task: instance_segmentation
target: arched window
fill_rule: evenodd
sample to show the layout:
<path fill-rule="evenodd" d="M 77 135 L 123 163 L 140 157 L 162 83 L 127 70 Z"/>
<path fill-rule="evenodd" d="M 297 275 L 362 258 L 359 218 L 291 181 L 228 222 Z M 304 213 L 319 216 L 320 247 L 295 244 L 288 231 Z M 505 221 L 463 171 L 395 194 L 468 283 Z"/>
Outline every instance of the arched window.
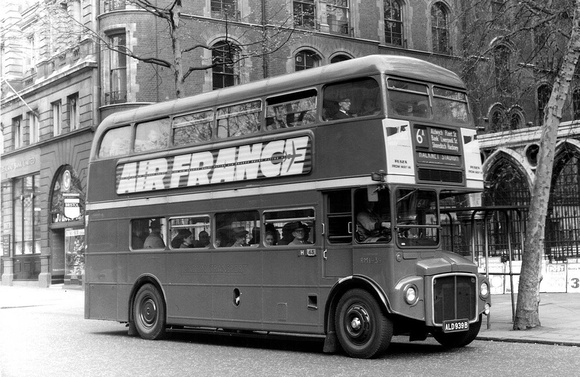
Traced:
<path fill-rule="evenodd" d="M 530 190 L 527 178 L 520 166 L 507 156 L 501 154 L 490 167 L 489 172 L 485 177 L 486 187 L 482 199 L 484 206 L 518 206 L 529 207 L 530 203 Z M 518 259 L 522 256 L 518 251 L 524 246 L 519 244 L 519 236 L 523 230 L 523 224 L 514 219 L 511 223 L 510 228 L 505 226 L 507 220 L 501 211 L 491 211 L 487 219 L 488 239 L 489 244 L 490 256 L 498 256 L 507 257 L 507 251 L 510 246 L 514 249 L 514 258 Z M 522 210 L 522 220 L 527 217 L 526 211 Z M 511 234 L 506 233 L 509 229 Z"/>
<path fill-rule="evenodd" d="M 550 198 L 546 221 L 545 240 L 545 255 L 551 260 L 564 261 L 570 258 L 580 258 L 579 248 L 580 244 L 580 220 L 578 216 L 580 199 L 580 157 L 579 152 L 573 145 L 565 145 L 555 158 Z"/>
<path fill-rule="evenodd" d="M 573 108 L 573 120 L 577 120 L 580 119 L 580 88 L 575 88 L 572 94 Z"/>
<path fill-rule="evenodd" d="M 212 89 L 218 89 L 236 85 L 239 84 L 239 80 L 240 48 L 230 42 L 224 41 L 220 41 L 215 44 L 212 49 L 212 61 L 215 65 L 212 69 Z"/>
<path fill-rule="evenodd" d="M 496 84 L 496 88 L 499 93 L 506 93 L 509 89 L 510 67 L 511 52 L 509 48 L 503 45 L 499 45 L 493 49 L 494 66 L 495 80 Z"/>
<path fill-rule="evenodd" d="M 513 106 L 509 111 L 509 115 L 510 129 L 514 130 L 523 128 L 525 125 L 525 117 L 524 113 L 521 108 L 522 107 L 517 106 Z"/>
<path fill-rule="evenodd" d="M 321 60 L 320 56 L 313 51 L 309 50 L 304 50 L 297 53 L 295 59 L 295 71 L 299 71 L 319 66 Z"/>
<path fill-rule="evenodd" d="M 551 89 L 549 85 L 544 84 L 538 87 L 537 94 L 538 114 L 538 118 L 537 125 L 543 125 L 544 121 L 544 114 L 545 116 L 544 110 L 549 100 L 551 93 Z"/>
<path fill-rule="evenodd" d="M 350 56 L 339 54 L 340 55 L 336 55 L 331 58 L 330 63 L 336 63 L 348 60 L 352 59 L 351 58 Z"/>
<path fill-rule="evenodd" d="M 519 129 L 523 127 L 523 119 L 520 112 L 510 112 L 510 129 L 514 130 Z"/>
<path fill-rule="evenodd" d="M 399 1 L 395 0 L 384 0 L 384 13 L 385 35 L 385 43 L 399 46 L 403 46 L 403 27 L 401 7 Z"/>
<path fill-rule="evenodd" d="M 440 2 L 436 2 L 431 9 L 431 24 L 432 38 L 433 52 L 448 54 L 450 53 L 448 17 L 448 11 L 445 5 Z"/>
<path fill-rule="evenodd" d="M 489 131 L 494 132 L 501 131 L 507 129 L 507 121 L 508 119 L 504 108 L 501 104 L 497 104 L 492 107 L 489 113 L 490 124 Z"/>

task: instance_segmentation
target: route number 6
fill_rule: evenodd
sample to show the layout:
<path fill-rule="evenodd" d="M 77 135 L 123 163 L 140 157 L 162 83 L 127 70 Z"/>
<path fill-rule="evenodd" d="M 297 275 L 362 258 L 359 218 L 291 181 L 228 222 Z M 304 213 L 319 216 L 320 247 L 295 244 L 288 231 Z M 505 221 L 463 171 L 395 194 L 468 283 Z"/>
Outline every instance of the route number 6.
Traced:
<path fill-rule="evenodd" d="M 426 139 L 426 132 L 425 128 L 416 128 L 416 133 L 415 138 L 416 136 L 416 141 L 417 145 L 423 145 L 427 142 Z"/>

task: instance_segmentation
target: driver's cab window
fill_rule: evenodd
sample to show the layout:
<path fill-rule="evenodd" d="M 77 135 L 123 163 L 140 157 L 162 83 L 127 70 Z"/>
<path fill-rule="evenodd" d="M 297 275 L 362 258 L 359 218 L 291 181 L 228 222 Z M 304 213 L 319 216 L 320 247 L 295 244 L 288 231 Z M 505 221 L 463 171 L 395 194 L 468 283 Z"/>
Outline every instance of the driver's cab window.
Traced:
<path fill-rule="evenodd" d="M 439 241 L 439 221 L 437 203 L 437 195 L 435 191 L 422 190 L 416 189 L 399 189 L 397 192 L 396 208 L 397 222 L 396 228 L 397 232 L 397 240 L 400 246 L 436 246 Z"/>
<path fill-rule="evenodd" d="M 392 238 L 392 229 L 389 190 L 386 188 L 377 189 L 372 187 L 368 189 L 358 189 L 355 193 L 356 230 L 355 235 L 356 240 L 360 243 L 390 242 Z"/>

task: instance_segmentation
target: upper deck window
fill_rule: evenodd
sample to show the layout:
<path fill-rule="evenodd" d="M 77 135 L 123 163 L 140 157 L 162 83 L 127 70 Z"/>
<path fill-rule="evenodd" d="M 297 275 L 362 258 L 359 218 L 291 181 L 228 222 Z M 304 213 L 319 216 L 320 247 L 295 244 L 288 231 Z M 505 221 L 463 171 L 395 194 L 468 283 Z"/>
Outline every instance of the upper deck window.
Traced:
<path fill-rule="evenodd" d="M 170 122 L 169 118 L 165 118 L 148 122 L 144 122 L 137 125 L 135 139 L 135 152 L 149 151 L 154 150 L 161 150 L 167 148 L 169 145 L 169 138 Z"/>
<path fill-rule="evenodd" d="M 218 109 L 217 114 L 217 134 L 218 138 L 225 138 L 246 135 L 258 132 L 260 129 L 262 106 L 260 100 L 253 101 L 221 108 Z"/>
<path fill-rule="evenodd" d="M 323 108 L 323 120 L 329 120 L 344 119 L 356 116 L 363 116 L 376 115 L 380 113 L 381 105 L 381 98 L 378 82 L 371 78 L 363 78 L 365 79 L 352 80 L 336 84 L 329 85 L 324 89 Z"/>
<path fill-rule="evenodd" d="M 393 79 L 388 79 L 387 81 L 389 96 L 389 112 L 395 115 L 426 118 L 430 118 L 428 89 L 427 85 Z"/>
<path fill-rule="evenodd" d="M 451 89 L 435 86 L 430 89 L 428 85 L 424 84 L 389 78 L 387 82 L 389 101 L 389 113 L 394 116 L 429 118 L 437 122 L 463 124 L 469 121 L 469 115 L 467 97 L 465 93 Z M 430 93 L 433 95 L 430 100 Z"/>
<path fill-rule="evenodd" d="M 212 136 L 212 125 L 214 112 L 210 110 L 174 117 L 172 122 L 173 132 L 173 144 L 176 146 L 181 146 L 203 142 L 211 140 Z"/>
<path fill-rule="evenodd" d="M 433 106 L 434 118 L 436 121 L 447 122 L 453 122 L 466 123 L 468 120 L 468 112 L 467 97 L 465 93 L 464 93 L 449 89 L 437 87 L 433 87 L 433 92 L 434 96 L 433 101 Z"/>
<path fill-rule="evenodd" d="M 130 152 L 131 142 L 131 126 L 125 126 L 123 127 L 116 128 L 107 131 L 103 137 L 100 146 L 98 154 L 99 158 L 125 155 Z"/>
<path fill-rule="evenodd" d="M 303 92 L 295 93 L 269 98 L 266 105 L 266 130 L 272 130 L 291 127 L 307 125 L 313 123 L 316 119 L 316 97 L 317 93 L 314 89 Z"/>

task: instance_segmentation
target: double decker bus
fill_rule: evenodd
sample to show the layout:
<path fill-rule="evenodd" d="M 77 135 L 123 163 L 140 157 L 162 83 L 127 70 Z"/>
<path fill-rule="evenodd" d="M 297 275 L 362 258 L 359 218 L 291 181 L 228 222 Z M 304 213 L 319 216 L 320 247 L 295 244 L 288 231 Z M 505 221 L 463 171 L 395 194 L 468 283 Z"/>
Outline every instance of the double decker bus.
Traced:
<path fill-rule="evenodd" d="M 343 351 L 351 357 L 370 358 L 385 352 L 393 335 L 409 335 L 410 340 L 424 340 L 430 334 L 445 347 L 462 347 L 474 340 L 490 307 L 489 284 L 472 260 L 442 249 L 440 203 L 483 190 L 481 161 L 464 85 L 454 73 L 425 61 L 400 56 L 374 55 L 112 114 L 97 127 L 90 156 L 87 201 L 87 237 L 85 287 L 85 318 L 127 322 L 130 333 L 149 339 L 161 339 L 169 329 L 195 329 L 232 332 L 295 333 L 324 337 L 324 352 Z"/>

